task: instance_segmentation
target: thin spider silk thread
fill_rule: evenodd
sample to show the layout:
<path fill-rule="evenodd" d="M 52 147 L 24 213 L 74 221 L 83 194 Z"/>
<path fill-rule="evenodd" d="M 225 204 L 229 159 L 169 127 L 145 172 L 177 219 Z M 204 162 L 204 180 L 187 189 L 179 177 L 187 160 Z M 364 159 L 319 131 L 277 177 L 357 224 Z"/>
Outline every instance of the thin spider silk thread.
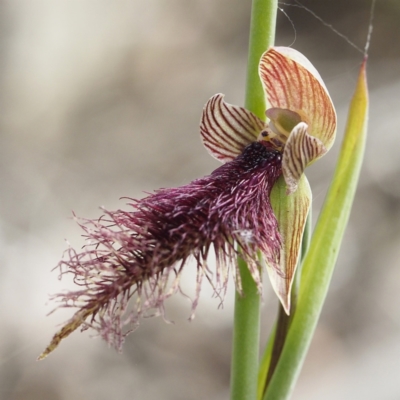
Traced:
<path fill-rule="evenodd" d="M 372 36 L 373 28 L 373 21 L 375 14 L 375 10 L 376 0 L 372 0 L 371 4 L 370 15 L 369 25 L 368 30 L 366 42 L 364 49 L 364 54 L 365 58 L 367 58 Z"/>
<path fill-rule="evenodd" d="M 312 10 L 301 3 L 297 0 L 294 0 L 296 4 L 281 2 L 278 3 L 279 5 L 291 7 L 295 7 L 303 9 L 309 13 L 315 18 L 337 35 L 344 40 L 351 46 L 366 57 L 367 57 L 371 40 L 373 29 L 373 21 L 375 13 L 375 8 L 376 0 L 372 0 L 371 4 L 370 13 L 370 17 L 368 26 L 368 30 L 366 42 L 364 49 L 360 48 L 345 35 L 339 31 L 331 24 L 327 22 Z M 290 46 L 292 46 L 296 40 L 297 34 L 295 27 L 293 22 L 285 11 L 281 8 L 278 9 L 287 17 L 293 28 L 295 36 L 294 40 Z"/>
<path fill-rule="evenodd" d="M 283 14 L 284 14 L 287 19 L 290 23 L 292 27 L 294 34 L 294 38 L 292 42 L 288 47 L 292 47 L 295 43 L 297 39 L 297 31 L 295 27 L 295 25 L 293 21 L 283 8 L 278 7 L 278 10 Z M 280 3 L 278 4 L 282 4 L 286 5 L 284 3 Z"/>

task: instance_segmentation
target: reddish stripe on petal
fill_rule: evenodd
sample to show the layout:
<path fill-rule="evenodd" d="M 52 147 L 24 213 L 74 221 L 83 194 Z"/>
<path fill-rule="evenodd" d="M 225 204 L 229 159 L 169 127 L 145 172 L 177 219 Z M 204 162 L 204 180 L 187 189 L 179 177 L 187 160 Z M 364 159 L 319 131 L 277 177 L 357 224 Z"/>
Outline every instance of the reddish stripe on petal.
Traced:
<path fill-rule="evenodd" d="M 257 136 L 264 128 L 264 122 L 249 111 L 241 107 L 231 105 L 224 102 L 222 94 L 217 94 L 210 99 L 204 107 L 200 125 L 200 133 L 204 145 L 211 155 L 220 161 L 224 162 L 231 161 L 240 154 L 247 145 L 256 140 Z"/>
<path fill-rule="evenodd" d="M 327 151 L 322 142 L 318 139 L 312 136 L 307 133 L 307 126 L 303 121 L 294 128 L 290 134 L 284 149 L 282 168 L 284 178 L 287 185 L 287 193 L 289 194 L 296 191 L 298 182 L 306 167 L 314 160 L 322 156 Z"/>
<path fill-rule="evenodd" d="M 333 142 L 336 130 L 336 114 L 332 102 L 326 89 L 321 81 L 317 72 L 313 73 L 310 69 L 315 70 L 312 66 L 308 68 L 302 64 L 284 54 L 279 52 L 279 48 L 272 48 L 262 55 L 259 69 L 261 78 L 266 94 L 268 102 L 270 107 L 285 108 L 297 112 L 304 117 L 305 122 L 309 125 L 309 134 L 321 140 L 328 150 Z M 300 54 L 294 50 L 291 49 L 292 54 Z M 311 65 L 301 54 L 301 57 Z"/>

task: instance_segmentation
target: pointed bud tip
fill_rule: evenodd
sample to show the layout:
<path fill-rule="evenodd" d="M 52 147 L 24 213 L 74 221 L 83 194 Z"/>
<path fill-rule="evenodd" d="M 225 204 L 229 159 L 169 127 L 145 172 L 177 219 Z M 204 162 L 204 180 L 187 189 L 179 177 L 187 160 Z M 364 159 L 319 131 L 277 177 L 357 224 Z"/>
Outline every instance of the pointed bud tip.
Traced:
<path fill-rule="evenodd" d="M 36 361 L 41 361 L 47 357 L 47 355 L 44 351 L 44 353 L 42 353 L 37 357 Z"/>
<path fill-rule="evenodd" d="M 285 312 L 289 317 L 290 313 L 290 310 L 291 306 L 290 295 L 288 296 L 284 296 L 287 298 L 281 299 L 281 303 L 283 308 Z"/>
<path fill-rule="evenodd" d="M 360 75 L 363 75 L 366 80 L 366 70 L 368 59 L 368 55 L 366 54 L 363 59 L 362 64 L 361 62 Z"/>
<path fill-rule="evenodd" d="M 54 341 L 52 341 L 44 351 L 37 357 L 37 361 L 41 361 L 45 359 L 49 354 L 53 352 L 58 345 L 58 343 L 54 343 Z"/>
<path fill-rule="evenodd" d="M 367 104 L 368 102 L 369 92 L 368 94 L 367 72 L 366 74 L 367 60 L 368 57 L 367 54 L 364 58 L 360 68 L 355 91 L 353 96 L 353 100 L 351 101 L 357 100 L 355 101 Z"/>

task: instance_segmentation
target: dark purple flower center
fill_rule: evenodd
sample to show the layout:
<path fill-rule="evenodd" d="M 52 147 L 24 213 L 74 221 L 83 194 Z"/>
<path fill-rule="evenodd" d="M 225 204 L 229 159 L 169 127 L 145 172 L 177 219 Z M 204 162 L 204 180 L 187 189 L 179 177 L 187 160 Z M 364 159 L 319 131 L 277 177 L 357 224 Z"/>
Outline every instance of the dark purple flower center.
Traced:
<path fill-rule="evenodd" d="M 270 147 L 268 142 L 263 141 L 261 142 L 254 142 L 249 145 L 244 149 L 242 153 L 237 159 L 239 162 L 239 160 L 243 163 L 243 167 L 249 171 L 254 169 L 275 167 L 276 168 L 280 168 L 280 165 L 282 157 L 281 152 L 277 151 Z"/>

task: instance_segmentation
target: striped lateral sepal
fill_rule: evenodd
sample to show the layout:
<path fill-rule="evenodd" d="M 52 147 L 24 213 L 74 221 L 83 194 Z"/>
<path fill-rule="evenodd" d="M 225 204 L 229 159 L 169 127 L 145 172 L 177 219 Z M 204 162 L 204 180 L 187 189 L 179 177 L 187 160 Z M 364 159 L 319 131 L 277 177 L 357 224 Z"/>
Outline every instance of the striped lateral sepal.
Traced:
<path fill-rule="evenodd" d="M 200 127 L 201 138 L 204 145 L 208 151 L 213 157 L 222 162 L 227 162 L 231 161 L 241 154 L 244 148 L 251 143 L 257 140 L 258 135 L 265 127 L 265 123 L 251 112 L 241 107 L 232 105 L 225 102 L 223 94 L 216 94 L 207 102 L 203 110 Z"/>
<path fill-rule="evenodd" d="M 271 284 L 279 299 L 286 313 L 290 314 L 291 298 L 291 289 L 300 256 L 302 238 L 312 200 L 312 194 L 311 189 L 305 174 L 302 174 L 298 182 L 297 190 L 289 196 L 286 193 L 286 184 L 284 178 L 280 177 L 274 186 L 270 196 L 273 209 L 279 225 L 279 231 L 284 239 L 280 253 L 280 265 L 278 269 L 265 258 L 266 265 Z"/>

